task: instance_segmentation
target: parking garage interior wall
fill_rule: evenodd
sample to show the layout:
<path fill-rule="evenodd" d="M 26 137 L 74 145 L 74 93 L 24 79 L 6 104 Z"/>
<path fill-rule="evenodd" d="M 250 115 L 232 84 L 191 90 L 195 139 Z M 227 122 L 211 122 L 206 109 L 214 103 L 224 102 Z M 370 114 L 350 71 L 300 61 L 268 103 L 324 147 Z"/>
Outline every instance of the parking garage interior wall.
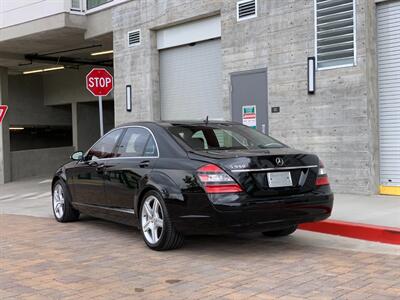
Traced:
<path fill-rule="evenodd" d="M 34 75 L 21 75 L 9 76 L 9 114 L 8 114 L 10 125 L 10 147 L 11 151 L 29 150 L 34 149 L 63 147 L 72 145 L 72 128 L 71 105 L 45 106 L 43 98 L 43 76 L 36 74 Z"/>
<path fill-rule="evenodd" d="M 86 67 L 82 66 L 78 69 L 65 69 L 60 71 L 43 74 L 43 96 L 45 105 L 51 105 L 70 104 L 76 102 L 90 102 L 97 101 L 97 97 L 93 96 L 86 88 L 86 76 L 93 67 Z M 105 100 L 109 100 L 113 99 L 113 92 L 103 99 Z M 107 69 L 112 73 L 112 69 L 108 68 Z"/>
<path fill-rule="evenodd" d="M 84 151 L 88 149 L 99 137 L 99 123 L 97 98 L 87 92 L 85 88 L 82 89 L 80 85 L 85 83 L 86 70 L 76 71 L 67 70 L 50 74 L 14 75 L 9 77 L 9 104 L 10 108 L 8 116 L 11 126 L 26 128 L 22 131 L 10 131 L 11 145 L 10 161 L 11 165 L 11 181 L 34 176 L 49 176 L 61 165 L 69 160 L 69 156 L 74 151 L 72 133 L 72 114 L 71 103 L 77 102 L 77 137 L 78 143 L 77 148 Z M 106 132 L 114 127 L 114 102 L 106 99 L 103 103 L 104 115 L 104 127 Z M 23 133 L 28 131 L 35 127 L 32 137 L 26 137 Z M 53 136 L 46 136 L 46 131 L 53 130 Z M 63 81 L 69 82 L 64 87 Z M 54 84 L 49 88 L 50 81 Z"/>
<path fill-rule="evenodd" d="M 11 125 L 19 126 L 30 125 L 64 125 L 71 126 L 71 110 L 70 106 L 45 106 L 44 101 L 43 76 L 39 74 L 33 74 L 31 75 L 19 75 L 9 76 L 9 99 L 10 107 L 8 116 Z"/>
<path fill-rule="evenodd" d="M 40 73 L 30 75 L 13 75 L 9 76 L 9 107 L 8 118 L 11 129 L 10 132 L 10 144 L 11 180 L 16 180 L 28 177 L 50 175 L 58 166 L 67 161 L 69 156 L 72 151 L 72 128 L 71 105 L 45 106 L 44 101 L 43 76 Z M 15 128 L 21 128 L 17 131 Z"/>
<path fill-rule="evenodd" d="M 74 149 L 71 145 L 70 147 L 64 147 L 40 149 L 27 150 L 11 152 L 11 180 L 14 181 L 31 177 L 51 177 L 57 169 L 57 168 L 69 161 L 69 158 Z"/>
<path fill-rule="evenodd" d="M 77 145 L 78 150 L 85 151 L 87 150 L 99 139 L 100 135 L 98 111 L 98 103 L 78 103 L 77 112 L 77 126 L 78 128 Z M 114 101 L 104 101 L 103 104 L 104 132 L 107 132 L 114 127 Z"/>

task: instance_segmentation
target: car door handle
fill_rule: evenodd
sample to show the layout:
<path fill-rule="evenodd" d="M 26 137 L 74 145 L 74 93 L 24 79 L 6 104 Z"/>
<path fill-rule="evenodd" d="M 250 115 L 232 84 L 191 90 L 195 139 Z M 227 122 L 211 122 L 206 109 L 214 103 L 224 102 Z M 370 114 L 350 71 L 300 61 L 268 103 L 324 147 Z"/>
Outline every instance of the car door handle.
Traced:
<path fill-rule="evenodd" d="M 97 164 L 96 171 L 99 173 L 103 173 L 105 168 L 105 165 L 103 164 L 99 164 L 98 166 Z"/>
<path fill-rule="evenodd" d="M 142 168 L 146 168 L 150 165 L 150 161 L 148 160 L 144 161 L 143 161 L 139 163 L 139 167 Z"/>
<path fill-rule="evenodd" d="M 97 167 L 99 164 L 95 161 L 90 161 L 86 163 L 91 167 Z"/>

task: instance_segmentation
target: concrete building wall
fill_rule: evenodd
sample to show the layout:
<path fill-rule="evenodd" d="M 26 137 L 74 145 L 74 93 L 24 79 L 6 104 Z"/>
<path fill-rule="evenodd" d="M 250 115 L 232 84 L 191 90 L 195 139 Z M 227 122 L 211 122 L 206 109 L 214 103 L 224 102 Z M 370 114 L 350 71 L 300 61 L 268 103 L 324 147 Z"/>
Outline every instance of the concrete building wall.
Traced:
<path fill-rule="evenodd" d="M 85 39 L 88 39 L 106 34 L 112 32 L 112 10 L 110 9 L 106 9 L 87 16 L 86 20 L 88 21 L 86 23 L 87 29 L 85 32 Z"/>
<path fill-rule="evenodd" d="M 4 118 L 0 125 L 0 184 L 2 184 L 10 181 L 11 177 L 10 152 L 10 144 L 9 127 L 9 123 L 8 118 Z M 8 105 L 8 72 L 7 68 L 0 67 L 0 105 Z"/>
<path fill-rule="evenodd" d="M 22 23 L 41 18 L 64 12 L 69 10 L 71 6 L 71 0 L 44 0 L 40 1 L 30 0 L 5 0 L 0 2 L 0 27 L 6 27 Z"/>
<path fill-rule="evenodd" d="M 9 76 L 9 105 L 8 118 L 11 125 L 17 125 L 21 126 L 28 125 L 71 125 L 71 110 L 66 108 L 65 106 L 44 106 L 43 75 L 21 75 Z"/>
<path fill-rule="evenodd" d="M 115 106 L 116 123 L 119 124 L 131 121 L 159 119 L 160 115 L 159 70 L 159 59 L 156 44 L 156 29 L 204 17 L 218 14 L 221 8 L 221 0 L 177 1 L 157 1 L 135 0 L 119 6 L 113 9 L 114 63 L 114 72 L 115 84 L 114 95 L 117 100 Z M 137 47 L 128 47 L 127 40 L 127 32 L 141 28 L 142 44 Z M 133 107 L 130 113 L 125 111 L 125 87 L 128 83 L 132 85 L 133 93 Z"/>
<path fill-rule="evenodd" d="M 380 182 L 380 176 L 379 129 L 379 107 L 378 84 L 377 39 L 377 31 L 376 4 L 371 1 L 367 1 L 365 8 L 365 39 L 364 43 L 366 55 L 365 60 L 365 78 L 367 82 L 367 109 L 369 133 L 368 143 L 370 156 L 370 161 L 369 165 L 370 169 L 369 176 L 369 182 L 371 186 L 369 191 L 373 193 L 378 193 Z M 388 1 L 384 0 L 380 2 Z"/>
<path fill-rule="evenodd" d="M 296 148 L 318 153 L 327 166 L 335 192 L 377 193 L 378 184 L 377 139 L 377 122 L 376 73 L 374 50 L 374 20 L 375 6 L 373 1 L 356 0 L 357 63 L 355 67 L 341 68 L 317 72 L 317 89 L 314 95 L 307 94 L 307 56 L 315 56 L 314 35 L 314 2 L 308 0 L 296 1 L 258 1 L 258 18 L 236 22 L 236 1 L 211 0 L 207 1 L 156 1 L 134 0 L 113 9 L 115 85 L 115 111 L 117 123 L 139 120 L 160 119 L 159 70 L 158 55 L 155 39 L 157 29 L 216 14 L 221 14 L 222 35 L 223 91 L 224 119 L 231 119 L 230 82 L 230 73 L 261 68 L 268 68 L 269 107 L 279 106 L 282 112 L 269 115 L 269 126 L 271 135 Z M 127 47 L 127 32 L 141 28 L 142 44 L 136 47 Z M 125 87 L 129 83 L 133 88 L 133 109 L 131 113 L 125 111 Z"/>

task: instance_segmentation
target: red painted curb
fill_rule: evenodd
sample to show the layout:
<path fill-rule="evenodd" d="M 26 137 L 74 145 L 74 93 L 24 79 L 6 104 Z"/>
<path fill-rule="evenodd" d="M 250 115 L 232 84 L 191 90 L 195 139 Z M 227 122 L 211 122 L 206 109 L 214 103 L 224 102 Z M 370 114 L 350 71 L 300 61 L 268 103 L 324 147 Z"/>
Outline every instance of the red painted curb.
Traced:
<path fill-rule="evenodd" d="M 316 232 L 342 236 L 352 238 L 363 240 L 378 242 L 389 244 L 400 245 L 400 228 L 380 226 L 348 222 L 333 220 L 325 220 L 325 221 L 310 223 L 304 223 L 299 225 L 300 229 Z"/>

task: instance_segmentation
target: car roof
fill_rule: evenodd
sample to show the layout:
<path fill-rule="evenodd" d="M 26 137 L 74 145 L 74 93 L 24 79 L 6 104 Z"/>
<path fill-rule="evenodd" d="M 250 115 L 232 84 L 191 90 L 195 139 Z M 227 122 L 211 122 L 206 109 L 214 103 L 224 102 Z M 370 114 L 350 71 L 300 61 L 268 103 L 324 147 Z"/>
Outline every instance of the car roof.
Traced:
<path fill-rule="evenodd" d="M 163 127 L 168 127 L 176 125 L 192 125 L 196 126 L 201 125 L 205 125 L 206 123 L 206 122 L 201 120 L 187 120 L 183 121 L 179 120 L 174 121 L 173 120 L 169 121 L 145 121 L 131 122 L 119 125 L 117 128 L 120 127 L 136 126 L 157 125 Z M 227 125 L 232 124 L 240 124 L 240 123 L 229 121 L 223 121 L 211 120 L 207 122 L 207 125 L 208 124 L 216 124 L 214 125 L 223 124 Z"/>

